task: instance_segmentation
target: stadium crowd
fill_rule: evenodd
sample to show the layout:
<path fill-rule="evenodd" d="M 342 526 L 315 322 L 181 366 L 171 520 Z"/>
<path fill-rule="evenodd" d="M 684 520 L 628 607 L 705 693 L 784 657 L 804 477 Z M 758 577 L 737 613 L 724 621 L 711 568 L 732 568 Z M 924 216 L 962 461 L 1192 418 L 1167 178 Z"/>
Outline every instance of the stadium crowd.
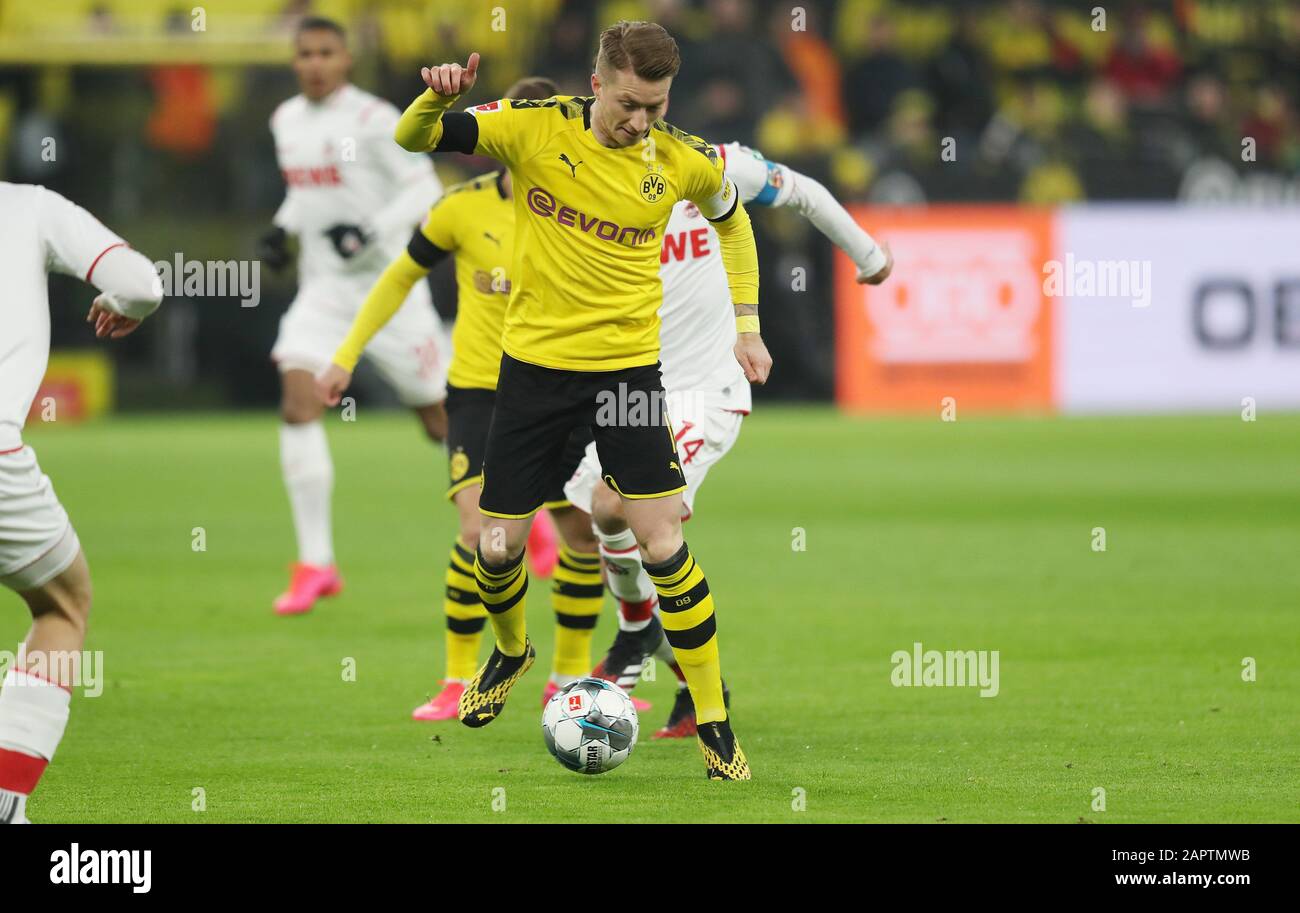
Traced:
<path fill-rule="evenodd" d="M 679 39 L 684 61 L 670 117 L 706 137 L 739 140 L 819 176 L 842 196 L 895 201 L 997 199 L 1045 203 L 1085 199 L 1177 198 L 1192 163 L 1214 158 L 1237 171 L 1265 171 L 1289 178 L 1300 166 L 1296 103 L 1300 95 L 1300 5 L 1288 0 L 1170 0 L 1096 5 L 1030 0 L 815 0 L 801 4 L 739 0 L 537 0 L 487 5 L 469 17 L 462 2 L 385 0 L 364 3 L 240 0 L 235 23 L 214 9 L 202 28 L 216 42 L 253 27 L 275 42 L 308 12 L 342 15 L 354 28 L 360 81 L 397 100 L 409 94 L 412 73 L 434 48 L 444 56 L 484 53 L 484 98 L 528 72 L 546 73 L 575 95 L 587 90 L 591 48 L 600 25 L 618 18 L 650 18 L 665 24 Z M 293 89 L 283 68 L 233 68 L 204 64 L 170 63 L 111 70 L 79 66 L 70 76 L 31 68 L 4 71 L 0 86 L 8 121 L 0 123 L 10 178 L 28 180 L 58 173 L 21 140 L 44 127 L 67 130 L 84 83 L 97 83 L 105 119 L 138 121 L 143 145 L 160 156 L 151 171 L 186 173 L 185 163 L 204 162 L 208 201 L 259 200 L 263 187 L 230 187 L 252 177 L 232 149 L 247 149 L 267 106 Z M 155 20 L 128 17 L 128 3 L 105 1 L 77 20 L 88 37 L 147 35 L 151 27 L 181 42 L 193 33 L 187 11 L 160 6 Z M 36 27 L 10 3 L 0 7 L 0 37 L 31 40 Z M 74 93 L 58 93 L 60 78 L 72 79 Z"/>

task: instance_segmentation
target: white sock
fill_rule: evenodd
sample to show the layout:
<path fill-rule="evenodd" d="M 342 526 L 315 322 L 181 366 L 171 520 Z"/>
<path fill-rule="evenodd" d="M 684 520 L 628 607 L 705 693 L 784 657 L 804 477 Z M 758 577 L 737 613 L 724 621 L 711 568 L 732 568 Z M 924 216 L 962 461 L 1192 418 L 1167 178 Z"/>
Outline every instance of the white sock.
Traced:
<path fill-rule="evenodd" d="M 613 535 L 596 530 L 600 541 L 600 552 L 606 563 L 606 582 L 611 594 L 618 600 L 631 603 L 642 603 L 654 596 L 656 592 L 653 583 L 644 569 L 640 552 L 633 532 L 628 528 L 619 533 Z M 629 621 L 619 612 L 619 630 L 635 631 L 641 630 L 649 624 L 649 620 Z"/>
<path fill-rule="evenodd" d="M 579 680 L 580 676 L 562 675 L 553 671 L 550 676 L 550 682 L 554 684 L 559 688 L 563 688 L 572 683 Z"/>
<path fill-rule="evenodd" d="M 42 678 L 10 668 L 0 689 L 0 822 L 25 823 L 26 798 L 52 758 L 65 730 L 69 715 L 71 695 L 69 691 Z"/>
<path fill-rule="evenodd" d="M 322 422 L 318 420 L 310 423 L 281 425 L 280 446 L 283 477 L 289 496 L 296 532 L 300 562 L 318 566 L 328 566 L 334 564 L 331 518 L 331 502 L 333 482 L 333 466 Z"/>

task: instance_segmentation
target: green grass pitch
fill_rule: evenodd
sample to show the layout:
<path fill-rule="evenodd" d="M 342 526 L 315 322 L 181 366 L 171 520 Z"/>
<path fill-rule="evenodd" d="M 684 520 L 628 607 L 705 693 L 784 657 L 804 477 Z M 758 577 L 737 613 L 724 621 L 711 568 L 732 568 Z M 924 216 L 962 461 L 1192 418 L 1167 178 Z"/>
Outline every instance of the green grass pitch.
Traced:
<path fill-rule="evenodd" d="M 1300 628 L 1296 615 L 1300 581 L 1300 416 L 1086 419 L 849 420 L 823 408 L 759 408 L 730 456 L 711 475 L 685 532 L 716 594 L 724 670 L 733 692 L 732 717 L 756 776 L 749 784 L 708 783 L 695 742 L 650 741 L 672 698 L 671 673 L 637 690 L 657 706 L 642 718 L 642 740 L 625 766 L 599 778 L 570 774 L 544 752 L 538 701 L 550 660 L 552 625 L 546 584 L 531 587 L 528 619 L 540 656 L 499 721 L 481 731 L 408 719 L 441 672 L 441 579 L 455 519 L 442 496 L 446 464 L 406 415 L 361 412 L 356 423 L 328 422 L 336 469 L 336 547 L 347 590 L 308 616 L 281 620 L 269 611 L 294 550 L 278 462 L 276 418 L 264 414 L 123 418 L 67 429 L 30 428 L 28 436 L 73 518 L 89 557 L 97 591 L 88 647 L 105 653 L 104 695 L 75 698 L 68 734 L 29 808 L 34 821 L 974 822 L 1300 821 Z M 999 650 L 1000 694 L 982 699 L 974 688 L 892 687 L 890 655 L 919 641 L 929 650 Z M 27 626 L 20 601 L 0 595 L 0 644 L 12 651 Z M 615 629 L 609 600 L 596 639 L 597 656 Z M 1106 552 L 1092 550 L 1094 527 L 1106 529 Z M 1257 681 L 1242 681 L 1243 658 L 1256 661 Z M 1105 811 L 1093 810 L 1097 787 L 1105 790 Z M 207 550 L 191 549 L 201 526 Z M 192 809 L 201 787 L 207 810 Z"/>

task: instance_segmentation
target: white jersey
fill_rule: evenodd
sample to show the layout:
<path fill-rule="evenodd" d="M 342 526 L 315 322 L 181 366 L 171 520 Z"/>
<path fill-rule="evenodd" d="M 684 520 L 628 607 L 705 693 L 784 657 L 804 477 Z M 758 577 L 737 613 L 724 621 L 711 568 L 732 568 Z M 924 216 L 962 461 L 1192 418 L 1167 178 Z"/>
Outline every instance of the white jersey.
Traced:
<path fill-rule="evenodd" d="M 270 119 L 279 167 L 287 187 L 285 199 L 273 222 L 299 238 L 299 282 L 320 278 L 349 278 L 368 286 L 405 247 L 412 233 L 443 190 L 428 156 L 405 152 L 392 138 L 400 114 L 392 104 L 347 83 L 318 103 L 298 94 L 280 105 Z M 325 232 L 339 224 L 360 225 L 373 236 L 371 243 L 351 258 L 342 258 Z"/>
<path fill-rule="evenodd" d="M 674 206 L 661 247 L 660 275 L 663 286 L 660 335 L 663 384 L 668 392 L 687 392 L 710 400 L 711 405 L 747 413 L 751 406 L 750 387 L 733 353 L 737 333 L 729 288 L 716 232 L 694 204 L 684 200 Z M 870 237 L 818 182 L 781 164 L 764 159 L 760 153 L 734 142 L 717 147 L 724 160 L 727 175 L 734 183 L 744 205 L 795 206 L 869 274 L 884 266 L 884 255 Z"/>
<path fill-rule="evenodd" d="M 686 393 L 695 398 L 706 398 L 723 408 L 747 413 L 751 407 L 750 386 L 733 352 L 737 336 L 727 277 L 721 258 L 717 234 L 693 202 L 683 200 L 674 206 L 663 236 L 660 273 L 664 298 L 660 310 L 660 358 L 663 384 L 666 391 Z"/>
<path fill-rule="evenodd" d="M 84 209 L 42 186 L 0 183 L 0 271 L 5 286 L 0 298 L 0 453 L 21 448 L 21 431 L 48 364 L 50 329 L 47 276 L 50 271 L 72 275 L 121 298 L 121 311 L 131 316 L 144 316 L 161 300 L 161 287 L 151 263 Z M 132 311 L 131 303 L 149 302 Z"/>

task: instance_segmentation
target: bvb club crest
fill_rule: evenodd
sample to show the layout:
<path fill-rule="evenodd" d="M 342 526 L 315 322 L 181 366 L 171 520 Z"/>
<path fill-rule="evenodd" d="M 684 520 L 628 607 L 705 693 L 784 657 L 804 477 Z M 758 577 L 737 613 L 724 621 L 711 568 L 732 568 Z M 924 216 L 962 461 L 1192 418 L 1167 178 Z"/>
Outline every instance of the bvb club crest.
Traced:
<path fill-rule="evenodd" d="M 664 167 L 660 163 L 651 162 L 646 164 L 646 174 L 640 179 L 638 189 L 643 199 L 650 203 L 656 203 L 667 193 L 666 181 L 663 175 Z"/>
<path fill-rule="evenodd" d="M 458 450 L 451 456 L 450 467 L 450 473 L 453 482 L 461 480 L 467 472 L 469 467 L 469 461 L 467 456 L 462 450 Z"/>

